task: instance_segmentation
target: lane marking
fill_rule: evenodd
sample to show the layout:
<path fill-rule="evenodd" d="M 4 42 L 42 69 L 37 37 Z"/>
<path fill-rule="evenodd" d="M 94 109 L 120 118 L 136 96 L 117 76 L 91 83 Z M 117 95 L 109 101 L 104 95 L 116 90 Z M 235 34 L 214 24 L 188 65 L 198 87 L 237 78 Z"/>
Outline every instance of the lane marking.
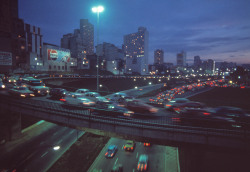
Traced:
<path fill-rule="evenodd" d="M 59 141 L 57 144 L 60 144 L 63 140 L 62 139 L 60 140 Z"/>
<path fill-rule="evenodd" d="M 136 158 L 138 158 L 138 153 L 137 151 Z"/>
<path fill-rule="evenodd" d="M 122 150 L 124 148 L 124 144 L 121 148 Z"/>
<path fill-rule="evenodd" d="M 58 130 L 57 132 L 52 135 L 57 135 L 58 134 Z"/>
<path fill-rule="evenodd" d="M 118 160 L 118 158 L 117 158 L 114 165 L 116 165 L 116 164 Z"/>
<path fill-rule="evenodd" d="M 134 169 L 133 169 L 133 172 L 136 170 Z"/>
<path fill-rule="evenodd" d="M 41 158 L 45 156 L 48 152 L 45 152 L 41 157 Z"/>
<path fill-rule="evenodd" d="M 75 131 L 73 129 L 69 134 L 71 134 Z"/>
<path fill-rule="evenodd" d="M 178 172 L 180 172 L 180 165 L 179 160 L 179 156 L 178 147 L 176 153 L 177 151 L 177 164 Z"/>
<path fill-rule="evenodd" d="M 40 145 L 44 144 L 44 142 L 43 140 L 40 144 Z"/>

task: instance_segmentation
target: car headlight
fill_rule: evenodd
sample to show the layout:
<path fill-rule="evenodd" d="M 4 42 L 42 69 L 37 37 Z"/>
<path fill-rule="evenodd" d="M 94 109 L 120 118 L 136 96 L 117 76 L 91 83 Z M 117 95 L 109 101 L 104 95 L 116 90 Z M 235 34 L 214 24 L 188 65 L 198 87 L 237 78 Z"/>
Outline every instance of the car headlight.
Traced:
<path fill-rule="evenodd" d="M 42 91 L 38 90 L 38 94 L 39 93 Z"/>
<path fill-rule="evenodd" d="M 5 85 L 2 85 L 2 88 L 5 88 Z"/>

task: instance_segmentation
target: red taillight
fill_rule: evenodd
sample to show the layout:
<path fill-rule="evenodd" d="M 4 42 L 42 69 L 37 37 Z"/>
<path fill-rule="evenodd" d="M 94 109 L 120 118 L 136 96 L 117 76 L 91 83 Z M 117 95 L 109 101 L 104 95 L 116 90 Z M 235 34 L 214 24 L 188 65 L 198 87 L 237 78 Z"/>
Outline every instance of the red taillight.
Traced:
<path fill-rule="evenodd" d="M 242 89 L 246 87 L 245 86 L 241 86 Z"/>
<path fill-rule="evenodd" d="M 137 168 L 139 171 L 140 165 L 140 164 L 138 164 Z"/>
<path fill-rule="evenodd" d="M 66 102 L 66 99 L 60 99 L 60 101 L 65 102 Z"/>
<path fill-rule="evenodd" d="M 145 163 L 144 170 L 148 169 L 147 168 L 147 165 Z"/>
<path fill-rule="evenodd" d="M 109 153 L 107 152 L 106 152 L 105 156 Z"/>
<path fill-rule="evenodd" d="M 210 113 L 206 112 L 202 113 L 205 115 L 210 115 Z"/>
<path fill-rule="evenodd" d="M 180 122 L 180 118 L 174 118 L 173 116 L 172 121 L 179 122 Z"/>
<path fill-rule="evenodd" d="M 166 105 L 167 107 L 171 107 L 173 105 L 167 104 Z"/>

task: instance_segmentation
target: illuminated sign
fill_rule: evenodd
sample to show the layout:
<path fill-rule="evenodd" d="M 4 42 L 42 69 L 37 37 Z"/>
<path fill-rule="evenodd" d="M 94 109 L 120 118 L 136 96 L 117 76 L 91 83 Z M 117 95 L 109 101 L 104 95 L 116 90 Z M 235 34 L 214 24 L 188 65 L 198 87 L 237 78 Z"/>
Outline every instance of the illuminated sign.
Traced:
<path fill-rule="evenodd" d="M 46 50 L 48 51 L 48 60 L 56 61 L 57 62 L 70 62 L 70 52 L 59 50 L 51 49 Z"/>

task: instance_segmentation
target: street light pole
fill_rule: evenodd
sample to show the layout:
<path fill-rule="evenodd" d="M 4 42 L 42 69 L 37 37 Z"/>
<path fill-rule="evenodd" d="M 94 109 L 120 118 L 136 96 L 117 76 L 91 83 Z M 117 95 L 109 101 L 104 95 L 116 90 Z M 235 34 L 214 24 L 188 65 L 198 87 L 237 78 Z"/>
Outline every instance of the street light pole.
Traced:
<path fill-rule="evenodd" d="M 103 11 L 105 9 L 101 6 L 97 6 L 99 7 L 93 7 L 92 10 L 94 13 L 97 13 L 97 38 L 96 49 L 99 43 L 99 13 Z M 97 53 L 97 52 L 96 50 L 97 59 L 97 63 L 96 68 L 97 66 L 97 92 L 99 92 L 99 57 Z"/>

